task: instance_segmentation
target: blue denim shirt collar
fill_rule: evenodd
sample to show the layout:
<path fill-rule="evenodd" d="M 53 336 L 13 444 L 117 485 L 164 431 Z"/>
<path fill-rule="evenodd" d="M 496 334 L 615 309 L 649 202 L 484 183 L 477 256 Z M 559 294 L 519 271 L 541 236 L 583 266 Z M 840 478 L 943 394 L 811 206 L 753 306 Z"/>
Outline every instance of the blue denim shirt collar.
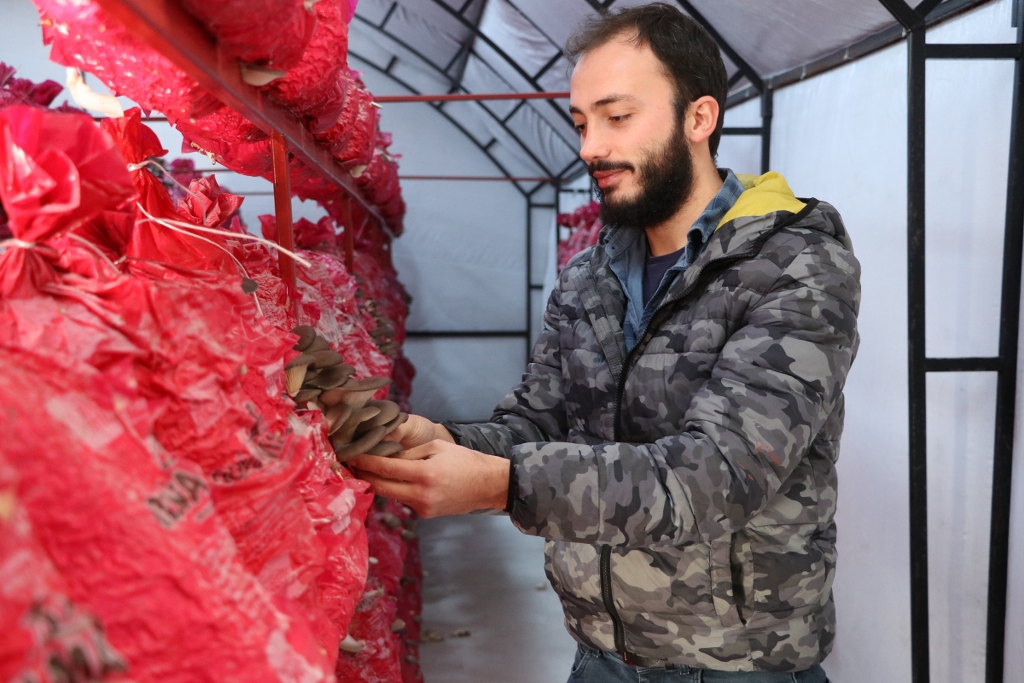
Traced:
<path fill-rule="evenodd" d="M 609 231 L 605 246 L 609 259 L 609 266 L 622 285 L 627 298 L 626 312 L 623 327 L 627 351 L 634 347 L 670 286 L 681 273 L 697 259 L 725 215 L 746 189 L 730 169 L 718 169 L 723 181 L 723 187 L 710 202 L 688 232 L 688 239 L 686 247 L 676 263 L 666 273 L 658 289 L 645 308 L 643 304 L 643 278 L 648 249 L 646 231 L 629 228 L 617 228 Z"/>

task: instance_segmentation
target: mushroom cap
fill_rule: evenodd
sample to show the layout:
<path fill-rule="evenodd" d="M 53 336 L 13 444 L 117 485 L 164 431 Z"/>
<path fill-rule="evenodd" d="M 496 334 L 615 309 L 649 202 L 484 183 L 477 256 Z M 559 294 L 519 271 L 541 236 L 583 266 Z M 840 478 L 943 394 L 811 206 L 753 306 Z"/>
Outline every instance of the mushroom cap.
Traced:
<path fill-rule="evenodd" d="M 389 431 L 387 433 L 389 434 L 402 424 L 408 420 L 409 416 L 406 412 L 400 412 L 393 420 L 383 426 Z"/>
<path fill-rule="evenodd" d="M 304 403 L 310 401 L 315 400 L 319 395 L 321 393 L 319 389 L 302 389 L 294 395 L 293 399 L 298 404 Z"/>
<path fill-rule="evenodd" d="M 340 365 L 336 365 L 324 369 L 319 372 L 317 376 L 308 381 L 309 385 L 324 390 L 333 389 L 343 385 L 348 381 L 351 373 L 350 366 Z"/>
<path fill-rule="evenodd" d="M 330 350 L 330 345 L 324 337 L 317 335 L 314 340 L 307 349 L 305 349 L 303 353 L 312 354 L 318 351 Z"/>
<path fill-rule="evenodd" d="M 343 388 L 337 387 L 323 392 L 320 397 L 320 401 L 326 406 L 330 407 L 342 402 L 344 397 L 348 393 Z"/>
<path fill-rule="evenodd" d="M 370 377 L 359 380 L 351 379 L 343 388 L 348 391 L 376 391 L 391 384 L 391 379 L 384 377 Z"/>
<path fill-rule="evenodd" d="M 344 462 L 352 458 L 365 453 L 381 442 L 386 433 L 384 426 L 372 429 L 355 441 L 348 444 L 338 445 L 335 446 L 335 453 L 339 462 Z"/>
<path fill-rule="evenodd" d="M 292 333 L 297 335 L 299 338 L 293 349 L 300 352 L 304 351 L 312 344 L 316 337 L 315 329 L 311 326 L 307 325 L 299 325 L 291 330 Z"/>
<path fill-rule="evenodd" d="M 314 367 L 322 369 L 343 364 L 343 357 L 338 353 L 329 349 L 328 350 L 320 351 L 310 354 L 314 361 Z"/>
<path fill-rule="evenodd" d="M 332 444 L 339 443 L 348 443 L 352 441 L 353 436 L 360 425 L 365 421 L 374 418 L 379 412 L 378 408 L 365 407 L 354 410 L 348 404 L 342 403 L 339 405 L 344 405 L 349 409 L 349 413 L 345 420 L 330 431 L 330 436 L 332 436 Z"/>
<path fill-rule="evenodd" d="M 380 409 L 379 414 L 371 420 L 367 420 L 357 431 L 362 432 L 388 423 L 395 419 L 401 411 L 399 406 L 394 402 L 386 400 L 377 401 L 371 400 L 365 404 L 369 407 L 375 407 Z"/>
<path fill-rule="evenodd" d="M 401 444 L 394 441 L 383 440 L 372 448 L 367 451 L 366 454 L 384 457 L 390 457 L 404 450 Z"/>
<path fill-rule="evenodd" d="M 302 353 L 290 361 L 285 365 L 285 369 L 289 369 L 297 367 L 305 367 L 315 363 L 315 358 L 311 355 L 304 353 Z"/>
<path fill-rule="evenodd" d="M 343 425 L 352 415 L 352 409 L 346 403 L 340 403 L 330 407 L 323 413 L 329 427 L 328 433 L 331 434 Z"/>

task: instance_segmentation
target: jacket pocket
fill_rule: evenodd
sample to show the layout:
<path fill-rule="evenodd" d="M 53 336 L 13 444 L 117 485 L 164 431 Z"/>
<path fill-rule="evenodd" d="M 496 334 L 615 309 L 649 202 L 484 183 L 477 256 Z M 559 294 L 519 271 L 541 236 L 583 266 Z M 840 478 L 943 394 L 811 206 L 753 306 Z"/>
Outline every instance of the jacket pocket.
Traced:
<path fill-rule="evenodd" d="M 828 600 L 833 582 L 836 554 L 831 534 L 821 532 L 816 525 L 793 525 L 749 527 L 745 530 L 749 543 L 750 578 L 746 580 L 753 587 L 745 602 L 755 610 L 765 612 L 786 612 L 820 606 Z"/>
<path fill-rule="evenodd" d="M 732 536 L 710 542 L 709 562 L 712 585 L 712 594 L 715 611 L 723 626 L 727 628 L 736 627 L 743 624 L 737 604 L 737 596 L 734 587 L 734 582 L 732 566 Z"/>

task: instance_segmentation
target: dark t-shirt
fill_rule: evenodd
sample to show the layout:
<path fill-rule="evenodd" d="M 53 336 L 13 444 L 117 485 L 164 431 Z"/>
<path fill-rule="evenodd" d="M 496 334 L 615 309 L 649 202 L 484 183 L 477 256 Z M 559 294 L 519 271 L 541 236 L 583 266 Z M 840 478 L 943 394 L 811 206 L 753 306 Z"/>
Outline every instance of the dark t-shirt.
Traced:
<path fill-rule="evenodd" d="M 642 291 L 644 309 L 657 291 L 666 272 L 678 262 L 686 248 L 684 248 L 672 253 L 656 257 L 652 256 L 648 253 L 646 257 Z"/>

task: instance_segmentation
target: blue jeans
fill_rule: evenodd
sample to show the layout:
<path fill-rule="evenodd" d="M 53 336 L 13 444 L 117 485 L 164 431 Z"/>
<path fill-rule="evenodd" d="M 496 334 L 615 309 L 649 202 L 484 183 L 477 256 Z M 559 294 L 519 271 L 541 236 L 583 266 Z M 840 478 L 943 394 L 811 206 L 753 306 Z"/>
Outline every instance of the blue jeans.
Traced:
<path fill-rule="evenodd" d="M 683 666 L 674 669 L 634 667 L 626 664 L 616 655 L 579 645 L 568 683 L 796 683 L 829 683 L 824 671 L 819 665 L 804 671 L 794 673 L 714 671 Z"/>

